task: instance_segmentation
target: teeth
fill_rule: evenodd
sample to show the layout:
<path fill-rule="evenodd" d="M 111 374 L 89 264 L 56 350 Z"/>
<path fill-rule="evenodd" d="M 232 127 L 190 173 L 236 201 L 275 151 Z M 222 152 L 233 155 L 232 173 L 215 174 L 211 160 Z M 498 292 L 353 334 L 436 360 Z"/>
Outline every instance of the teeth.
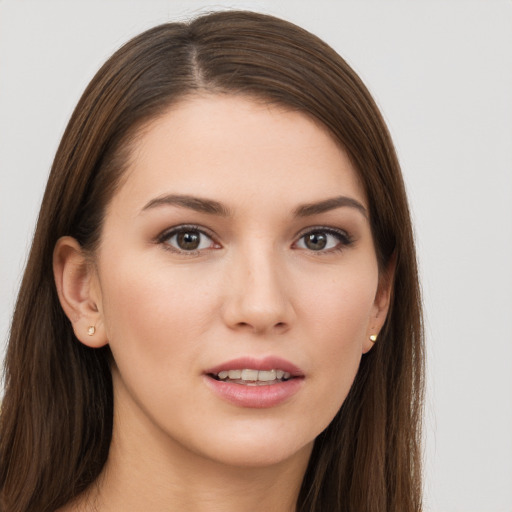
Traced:
<path fill-rule="evenodd" d="M 243 369 L 241 372 L 241 379 L 244 381 L 257 381 L 259 372 L 257 370 Z"/>
<path fill-rule="evenodd" d="M 271 381 L 276 379 L 276 370 L 272 370 L 268 371 L 259 371 L 258 374 L 258 380 L 263 381 Z"/>
<path fill-rule="evenodd" d="M 255 382 L 259 381 L 264 382 L 269 382 L 277 380 L 290 379 L 291 374 L 282 370 L 270 369 L 272 370 L 265 370 L 244 369 L 240 370 L 225 370 L 218 373 L 217 375 L 220 380 L 240 380 L 246 382 Z"/>

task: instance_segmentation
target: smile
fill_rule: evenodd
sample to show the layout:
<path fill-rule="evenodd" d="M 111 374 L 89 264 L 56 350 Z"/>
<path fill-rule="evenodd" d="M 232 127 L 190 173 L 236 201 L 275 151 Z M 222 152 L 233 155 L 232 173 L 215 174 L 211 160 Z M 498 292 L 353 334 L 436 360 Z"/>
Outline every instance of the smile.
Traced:
<path fill-rule="evenodd" d="M 292 374 L 281 369 L 262 370 L 252 369 L 235 369 L 233 370 L 224 370 L 212 375 L 216 380 L 250 386 L 255 386 L 270 385 L 289 380 Z"/>

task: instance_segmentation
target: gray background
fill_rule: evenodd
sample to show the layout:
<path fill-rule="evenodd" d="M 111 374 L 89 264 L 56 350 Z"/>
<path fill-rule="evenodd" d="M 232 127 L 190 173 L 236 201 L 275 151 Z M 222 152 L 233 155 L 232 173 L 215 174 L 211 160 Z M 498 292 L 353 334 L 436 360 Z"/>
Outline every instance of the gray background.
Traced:
<path fill-rule="evenodd" d="M 512 2 L 493 0 L 465 1 L 257 1 L 235 2 L 79 0 L 52 1 L 0 0 L 0 356 L 4 351 L 12 309 L 49 168 L 65 124 L 84 87 L 103 61 L 130 36 L 167 19 L 186 19 L 206 8 L 241 7 L 276 14 L 298 23 L 326 40 L 356 69 L 375 96 L 390 127 L 403 168 L 416 228 L 425 304 L 428 354 L 428 389 L 425 425 L 425 482 L 426 510 L 436 512 L 512 512 L 512 205 Z"/>

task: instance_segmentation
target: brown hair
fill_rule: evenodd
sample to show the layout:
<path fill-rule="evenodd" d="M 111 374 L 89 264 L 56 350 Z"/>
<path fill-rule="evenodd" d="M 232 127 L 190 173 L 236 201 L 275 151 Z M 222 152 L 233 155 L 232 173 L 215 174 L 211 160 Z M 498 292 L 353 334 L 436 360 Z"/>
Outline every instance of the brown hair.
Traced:
<path fill-rule="evenodd" d="M 359 173 L 369 201 L 371 226 L 381 270 L 393 260 L 397 261 L 391 309 L 376 346 L 363 359 L 349 395 L 329 427 L 317 438 L 296 508 L 302 512 L 348 511 L 411 512 L 421 510 L 420 432 L 423 379 L 423 344 L 420 295 L 413 237 L 406 196 L 397 158 L 387 128 L 365 85 L 341 57 L 321 40 L 295 25 L 272 17 L 248 12 L 228 11 L 201 16 L 189 23 L 167 23 L 149 30 L 128 42 L 105 63 L 88 86 L 74 112 L 58 148 L 42 204 L 32 247 L 15 309 L 5 366 L 5 390 L 0 423 L 0 502 L 2 510 L 48 512 L 62 506 L 89 486 L 99 475 L 106 460 L 111 439 L 113 403 L 109 348 L 93 350 L 78 342 L 58 300 L 52 272 L 52 253 L 59 236 L 72 235 L 87 249 L 94 249 L 100 237 L 103 215 L 125 167 L 131 141 L 142 125 L 163 113 L 172 104 L 197 91 L 248 95 L 300 111 L 320 121 L 346 150 Z"/>

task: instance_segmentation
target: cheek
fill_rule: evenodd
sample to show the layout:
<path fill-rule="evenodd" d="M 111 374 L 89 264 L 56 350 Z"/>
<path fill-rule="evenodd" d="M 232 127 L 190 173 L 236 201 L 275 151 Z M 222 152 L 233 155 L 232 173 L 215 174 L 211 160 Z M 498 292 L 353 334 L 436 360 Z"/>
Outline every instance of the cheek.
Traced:
<path fill-rule="evenodd" d="M 158 423 L 168 424 L 176 423 L 176 418 L 168 411 L 180 411 L 183 406 L 183 396 L 190 396 L 191 378 L 201 373 L 197 364 L 203 351 L 204 333 L 210 329 L 214 307 L 212 294 L 207 292 L 211 285 L 208 281 L 198 280 L 191 285 L 191 275 L 182 269 L 178 272 L 167 265 L 160 265 L 153 260 L 149 263 L 142 258 L 136 260 L 126 257 L 117 261 L 116 270 L 105 275 L 103 286 L 104 297 L 108 299 L 104 304 L 104 314 L 110 346 L 116 366 L 115 381 L 118 404 L 137 404 L 133 411 L 144 411 L 144 415 Z"/>
<path fill-rule="evenodd" d="M 373 316 L 375 295 L 378 281 L 377 267 L 367 266 L 364 272 L 341 272 L 338 278 L 324 281 L 321 286 L 310 284 L 310 292 L 307 297 L 307 301 L 302 307 L 309 312 L 306 316 L 310 319 L 305 327 L 308 331 L 310 358 L 315 364 L 312 374 L 321 388 L 325 397 L 330 397 L 328 415 L 332 418 L 341 406 L 349 391 L 359 367 L 363 348 Z"/>
<path fill-rule="evenodd" d="M 361 265 L 361 269 L 351 266 L 324 276 L 316 274 L 304 287 L 302 309 L 309 312 L 312 323 L 325 333 L 325 337 L 330 340 L 336 341 L 333 348 L 356 344 L 362 341 L 365 335 L 375 307 L 375 299 L 378 283 L 378 273 L 376 265 Z"/>
<path fill-rule="evenodd" d="M 200 334 L 206 330 L 211 319 L 212 297 L 208 290 L 212 284 L 198 280 L 191 284 L 188 272 L 174 272 L 168 267 L 126 259 L 119 260 L 114 271 L 105 274 L 103 288 L 104 303 L 103 310 L 107 332 L 113 353 L 125 359 L 129 357 L 142 357 L 161 366 L 170 360 L 177 361 L 181 356 L 182 350 L 176 350 L 186 344 L 188 350 L 199 349 Z"/>

